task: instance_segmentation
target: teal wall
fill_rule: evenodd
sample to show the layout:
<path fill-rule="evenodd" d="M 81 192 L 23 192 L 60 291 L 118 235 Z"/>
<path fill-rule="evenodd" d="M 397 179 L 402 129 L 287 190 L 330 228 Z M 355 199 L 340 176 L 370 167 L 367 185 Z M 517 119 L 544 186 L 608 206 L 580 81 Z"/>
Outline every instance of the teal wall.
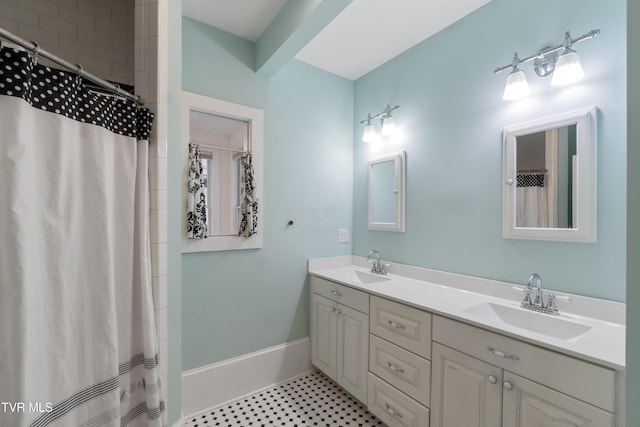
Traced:
<path fill-rule="evenodd" d="M 523 284 L 533 271 L 540 273 L 546 286 L 557 290 L 620 301 L 625 301 L 626 189 L 626 24 L 625 1 L 544 0 L 536 1 L 494 0 L 487 5 L 361 78 L 355 83 L 354 158 L 354 255 L 365 255 L 375 247 L 386 260 Z M 589 244 L 502 239 L 502 127 L 593 105 L 599 107 L 598 156 L 598 243 Z M 367 161 L 370 156 L 381 153 L 361 142 L 362 128 L 357 122 L 383 109 L 388 103 L 402 107 L 393 115 L 404 136 L 403 142 L 387 145 L 384 151 L 407 150 L 406 233 L 372 232 L 367 230 Z M 532 95 L 521 101 L 505 102 L 501 98 L 507 74 L 493 75 L 495 67 L 510 63 L 514 50 L 524 57 L 547 45 L 560 44 L 567 29 L 576 37 L 596 27 L 602 30 L 601 36 L 575 45 L 587 77 L 583 81 L 565 88 L 553 88 L 548 81 L 534 75 L 530 63 L 522 66 L 528 76 Z"/>
<path fill-rule="evenodd" d="M 307 258 L 351 254 L 351 244 L 337 244 L 338 228 L 352 228 L 352 199 L 353 83 L 293 60 L 268 81 L 254 73 L 255 44 L 184 17 L 182 48 L 183 61 L 182 86 L 184 90 L 263 109 L 265 117 L 264 199 L 262 205 L 265 220 L 260 229 L 264 236 L 264 248 L 257 250 L 182 254 L 182 369 L 190 369 L 307 336 L 308 332 L 308 293 L 306 281 Z M 294 226 L 287 227 L 288 220 L 294 220 Z"/>
<path fill-rule="evenodd" d="M 640 26 L 637 25 L 640 14 L 640 0 L 628 0 L 627 22 L 628 26 L 628 43 L 627 47 L 628 57 L 628 109 L 627 113 L 628 121 L 628 153 L 627 202 L 628 206 L 627 215 L 627 291 L 627 393 L 626 397 L 627 427 L 636 427 L 640 422 L 640 362 L 640 262 L 640 194 L 640 167 L 640 119 L 640 82 L 637 77 L 640 73 Z"/>

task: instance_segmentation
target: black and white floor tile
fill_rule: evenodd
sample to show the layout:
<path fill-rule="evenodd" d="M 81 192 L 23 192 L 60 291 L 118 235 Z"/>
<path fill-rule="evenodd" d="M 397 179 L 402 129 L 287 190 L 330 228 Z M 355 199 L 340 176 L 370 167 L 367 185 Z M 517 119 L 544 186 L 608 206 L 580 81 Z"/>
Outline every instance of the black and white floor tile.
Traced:
<path fill-rule="evenodd" d="M 187 419 L 182 427 L 209 427 L 213 426 L 230 427 L 372 427 L 386 427 L 386 425 L 369 413 L 364 405 L 352 397 L 345 391 L 321 373 L 316 371 L 282 384 L 261 391 L 237 401 Z"/>

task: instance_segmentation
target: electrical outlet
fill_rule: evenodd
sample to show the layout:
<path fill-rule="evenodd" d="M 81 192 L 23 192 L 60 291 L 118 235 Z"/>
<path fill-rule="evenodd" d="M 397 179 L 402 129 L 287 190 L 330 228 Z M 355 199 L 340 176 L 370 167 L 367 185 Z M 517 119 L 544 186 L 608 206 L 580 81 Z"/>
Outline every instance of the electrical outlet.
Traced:
<path fill-rule="evenodd" d="M 347 229 L 339 229 L 338 232 L 338 242 L 341 243 L 348 243 L 349 239 L 349 230 Z"/>

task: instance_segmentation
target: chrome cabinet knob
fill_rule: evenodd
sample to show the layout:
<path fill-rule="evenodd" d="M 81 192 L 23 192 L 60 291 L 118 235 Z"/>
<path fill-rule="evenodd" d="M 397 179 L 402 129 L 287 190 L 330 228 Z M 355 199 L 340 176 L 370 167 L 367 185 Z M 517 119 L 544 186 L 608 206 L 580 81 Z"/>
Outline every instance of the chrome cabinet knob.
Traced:
<path fill-rule="evenodd" d="M 506 380 L 503 384 L 504 388 L 507 390 L 512 390 L 513 388 L 513 384 L 511 382 L 507 381 Z"/>
<path fill-rule="evenodd" d="M 488 378 L 489 383 L 492 384 L 496 384 L 497 382 L 497 378 L 495 376 L 491 375 L 489 375 Z"/>

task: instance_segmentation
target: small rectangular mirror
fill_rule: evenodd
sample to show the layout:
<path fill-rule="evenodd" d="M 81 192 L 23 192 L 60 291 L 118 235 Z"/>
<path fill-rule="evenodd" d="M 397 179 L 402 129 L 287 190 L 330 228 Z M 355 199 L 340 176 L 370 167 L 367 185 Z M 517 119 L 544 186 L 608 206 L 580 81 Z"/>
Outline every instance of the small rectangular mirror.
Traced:
<path fill-rule="evenodd" d="M 596 117 L 597 111 L 595 107 L 504 128 L 503 207 L 503 237 L 510 238 L 588 242 L 596 242 L 596 138 Z"/>
<path fill-rule="evenodd" d="M 404 232 L 405 208 L 404 204 L 405 196 L 405 174 L 404 169 L 405 155 L 404 151 L 369 160 L 368 187 L 368 230 Z"/>
<path fill-rule="evenodd" d="M 204 184 L 206 189 L 205 193 L 207 210 L 207 236 L 237 236 L 240 222 L 240 171 L 241 165 L 240 158 L 243 153 L 250 151 L 249 124 L 248 120 L 242 120 L 221 116 L 207 112 L 191 110 L 189 119 L 190 143 L 199 145 L 202 158 Z"/>
<path fill-rule="evenodd" d="M 197 239 L 189 239 L 183 231 L 182 244 L 182 253 L 262 248 L 263 243 L 263 234 L 259 228 L 262 224 L 262 210 L 259 206 L 255 214 L 258 232 L 248 237 L 239 237 L 242 220 L 242 186 L 241 181 L 242 157 L 248 154 L 252 156 L 252 164 L 255 187 L 252 197 L 259 203 L 263 203 L 263 150 L 264 116 L 262 110 L 184 91 L 182 98 L 182 162 L 183 166 L 182 177 L 183 199 L 187 200 L 187 179 L 189 168 L 189 150 L 190 144 L 198 147 L 201 159 L 201 174 L 204 190 L 201 194 L 206 218 L 205 238 Z M 182 209 L 182 229 L 187 230 L 187 209 Z"/>

